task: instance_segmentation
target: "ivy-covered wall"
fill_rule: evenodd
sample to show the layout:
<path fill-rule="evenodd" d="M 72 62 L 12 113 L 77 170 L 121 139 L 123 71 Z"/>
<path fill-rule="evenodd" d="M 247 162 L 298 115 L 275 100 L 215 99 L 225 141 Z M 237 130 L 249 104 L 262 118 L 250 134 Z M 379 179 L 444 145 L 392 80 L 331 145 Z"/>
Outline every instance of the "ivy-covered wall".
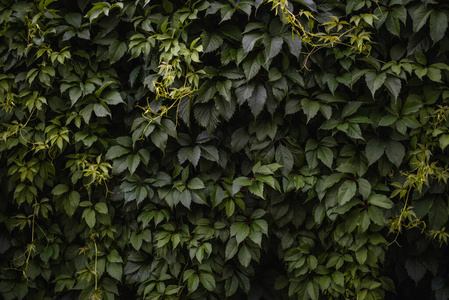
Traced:
<path fill-rule="evenodd" d="M 449 299 L 448 201 L 449 127 L 449 36 L 448 31 L 449 3 L 433 0 L 261 0 L 251 1 L 229 0 L 123 0 L 103 2 L 84 0 L 0 0 L 0 292 L 2 299 L 434 299 Z"/>

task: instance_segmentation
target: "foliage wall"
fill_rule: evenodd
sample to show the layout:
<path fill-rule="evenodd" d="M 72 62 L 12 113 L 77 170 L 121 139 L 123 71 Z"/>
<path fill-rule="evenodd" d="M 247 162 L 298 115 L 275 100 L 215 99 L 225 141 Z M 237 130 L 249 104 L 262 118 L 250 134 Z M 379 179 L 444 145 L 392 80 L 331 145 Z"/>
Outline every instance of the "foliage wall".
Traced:
<path fill-rule="evenodd" d="M 448 199 L 449 89 L 448 34 L 449 5 L 445 1 L 423 0 L 294 0 L 215 0 L 149 0 L 100 2 L 59 0 L 22 1 L 0 0 L 0 290 L 2 299 L 418 299 L 447 299 L 449 295 L 449 259 L 447 243 Z"/>

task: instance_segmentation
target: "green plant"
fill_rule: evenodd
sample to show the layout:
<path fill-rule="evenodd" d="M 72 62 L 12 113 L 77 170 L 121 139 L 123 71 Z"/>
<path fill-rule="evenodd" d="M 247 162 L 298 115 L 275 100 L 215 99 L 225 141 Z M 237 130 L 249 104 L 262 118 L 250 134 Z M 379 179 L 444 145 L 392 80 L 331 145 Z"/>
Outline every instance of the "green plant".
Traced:
<path fill-rule="evenodd" d="M 445 2 L 401 0 L 298 1 L 270 0 L 106 1 L 0 0 L 0 199 L 0 292 L 3 299 L 49 299 L 53 298 L 104 299 L 340 299 L 445 299 L 449 297 L 447 248 L 448 198 L 447 177 L 449 133 L 447 80 L 449 75 L 447 34 L 449 7 Z"/>

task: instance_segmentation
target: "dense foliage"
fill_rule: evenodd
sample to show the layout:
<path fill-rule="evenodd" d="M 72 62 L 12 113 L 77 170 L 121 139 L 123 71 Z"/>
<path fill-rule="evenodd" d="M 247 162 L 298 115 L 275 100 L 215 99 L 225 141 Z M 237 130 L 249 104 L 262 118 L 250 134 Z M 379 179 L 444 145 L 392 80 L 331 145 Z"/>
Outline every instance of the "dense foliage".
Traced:
<path fill-rule="evenodd" d="M 104 2 L 56 0 L 24 1 L 0 0 L 0 291 L 2 299 L 278 299 L 449 299 L 448 202 L 449 125 L 448 4 L 442 0 L 309 0 L 288 2 L 284 0 L 175 0 L 123 0 Z"/>

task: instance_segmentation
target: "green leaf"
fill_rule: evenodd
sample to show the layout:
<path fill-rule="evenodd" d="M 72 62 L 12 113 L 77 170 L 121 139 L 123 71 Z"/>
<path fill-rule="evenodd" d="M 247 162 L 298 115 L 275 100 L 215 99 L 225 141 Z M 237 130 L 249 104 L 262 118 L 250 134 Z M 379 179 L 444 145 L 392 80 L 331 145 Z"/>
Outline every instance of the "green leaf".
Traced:
<path fill-rule="evenodd" d="M 58 184 L 54 189 L 53 187 L 52 194 L 57 196 L 60 195 L 61 195 L 69 191 L 69 187 L 63 184 Z"/>
<path fill-rule="evenodd" d="M 312 0 L 293 0 L 293 1 L 301 4 L 305 6 L 309 9 L 315 12 L 317 12 L 317 8 L 315 2 Z"/>
<path fill-rule="evenodd" d="M 249 188 L 249 191 L 255 195 L 260 197 L 263 198 L 264 198 L 263 192 L 264 190 L 263 182 L 259 181 L 253 181 Z"/>
<path fill-rule="evenodd" d="M 386 147 L 386 143 L 380 139 L 378 138 L 371 138 L 367 143 L 365 151 L 366 156 L 370 165 L 377 161 L 382 156 L 385 151 Z"/>
<path fill-rule="evenodd" d="M 266 102 L 267 98 L 267 92 L 265 88 L 262 84 L 258 84 L 260 85 L 257 85 L 253 93 L 249 98 L 248 100 L 248 104 L 254 117 L 258 116 L 262 110 Z"/>
<path fill-rule="evenodd" d="M 394 97 L 395 101 L 397 99 L 400 93 L 401 89 L 401 81 L 399 78 L 389 75 L 388 76 L 384 83 L 387 88 Z"/>
<path fill-rule="evenodd" d="M 110 64 L 112 64 L 116 62 L 122 58 L 126 52 L 127 50 L 127 46 L 125 42 L 122 42 L 118 40 L 114 40 L 109 47 L 109 54 Z"/>
<path fill-rule="evenodd" d="M 232 191 L 233 195 L 240 191 L 243 186 L 250 186 L 252 183 L 254 181 L 246 177 L 239 177 L 235 179 L 234 180 L 232 186 Z"/>
<path fill-rule="evenodd" d="M 423 278 L 427 270 L 425 266 L 416 258 L 412 256 L 411 256 L 409 257 L 408 257 L 405 263 L 405 269 L 406 269 L 409 276 L 414 280 L 416 284 Z"/>
<path fill-rule="evenodd" d="M 448 210 L 447 206 L 445 202 L 442 198 L 437 198 L 434 202 L 430 209 L 428 216 L 429 216 L 429 225 L 428 225 L 430 230 L 441 230 L 441 229 L 447 222 L 449 217 Z"/>
<path fill-rule="evenodd" d="M 121 263 L 115 262 L 108 262 L 106 265 L 106 270 L 109 275 L 113 278 L 119 281 L 121 281 L 123 274 L 123 267 Z"/>
<path fill-rule="evenodd" d="M 243 36 L 242 43 L 243 51 L 248 52 L 252 51 L 254 47 L 256 42 L 261 39 L 263 35 L 261 33 L 257 32 L 253 32 L 246 34 Z"/>
<path fill-rule="evenodd" d="M 367 248 L 363 247 L 357 251 L 356 252 L 356 258 L 358 262 L 362 265 L 366 262 L 367 258 L 368 251 Z"/>
<path fill-rule="evenodd" d="M 365 74 L 365 80 L 367 85 L 371 92 L 373 99 L 375 94 L 375 93 L 384 83 L 387 77 L 387 75 L 385 72 L 378 74 L 375 72 L 369 72 Z"/>
<path fill-rule="evenodd" d="M 72 207 L 78 207 L 78 205 L 80 201 L 80 194 L 76 191 L 71 191 L 69 195 L 69 201 Z"/>
<path fill-rule="evenodd" d="M 398 167 L 400 166 L 405 155 L 405 149 L 403 145 L 399 142 L 391 140 L 389 140 L 386 144 L 385 152 L 389 160 L 393 163 Z"/>
<path fill-rule="evenodd" d="M 357 181 L 358 185 L 358 190 L 359 192 L 365 200 L 368 198 L 371 192 L 371 185 L 368 180 L 367 180 L 363 178 L 359 178 Z"/>
<path fill-rule="evenodd" d="M 203 104 L 198 104 L 194 106 L 194 115 L 196 120 L 199 124 L 205 128 L 210 131 L 216 128 L 220 121 L 219 118 L 219 112 L 217 108 L 214 103 L 207 103 Z"/>
<path fill-rule="evenodd" d="M 228 242 L 226 246 L 225 252 L 225 256 L 226 260 L 229 260 L 233 258 L 237 253 L 238 249 L 238 245 L 235 238 L 231 238 Z"/>
<path fill-rule="evenodd" d="M 199 277 L 197 274 L 194 274 L 190 276 L 188 280 L 188 289 L 190 293 L 191 293 L 197 290 L 198 287 L 200 282 Z"/>
<path fill-rule="evenodd" d="M 81 89 L 82 88 L 76 87 L 71 87 L 69 91 L 69 95 L 71 102 L 72 107 L 78 100 L 79 100 L 83 93 Z"/>
<path fill-rule="evenodd" d="M 387 197 L 384 195 L 378 194 L 374 194 L 368 198 L 367 202 L 372 205 L 376 205 L 375 206 L 387 209 L 391 209 L 394 205 L 392 201 Z"/>
<path fill-rule="evenodd" d="M 212 33 L 206 32 L 208 31 L 203 31 L 202 36 L 201 34 L 201 39 L 203 43 L 203 51 L 206 53 L 212 52 L 218 49 L 223 43 L 223 39 L 220 34 L 212 32 Z"/>
<path fill-rule="evenodd" d="M 315 100 L 311 100 L 308 98 L 304 98 L 301 100 L 301 104 L 303 111 L 307 117 L 307 122 L 309 122 L 318 112 L 320 108 L 320 106 L 319 102 Z"/>
<path fill-rule="evenodd" d="M 288 175 L 291 171 L 293 169 L 294 163 L 294 158 L 292 152 L 285 146 L 281 144 L 277 147 L 275 155 L 276 161 L 276 162 L 282 165 L 282 174 L 286 177 L 288 177 Z"/>
<path fill-rule="evenodd" d="M 231 148 L 232 152 L 238 152 L 240 151 L 248 144 L 249 140 L 249 135 L 248 131 L 246 127 L 242 127 L 236 130 L 235 130 L 231 137 Z"/>
<path fill-rule="evenodd" d="M 167 133 L 166 133 L 161 130 L 156 130 L 152 132 L 150 136 L 152 141 L 155 145 L 157 147 L 164 152 L 167 143 L 168 137 Z"/>
<path fill-rule="evenodd" d="M 251 261 L 251 253 L 250 251 L 246 245 L 243 245 L 240 249 L 238 253 L 238 259 L 241 265 L 245 267 L 248 267 Z"/>
<path fill-rule="evenodd" d="M 430 15 L 433 11 L 433 9 L 429 9 L 429 8 L 423 5 L 422 5 L 414 11 L 413 18 L 413 30 L 415 33 L 419 31 L 427 22 L 427 20 Z"/>
<path fill-rule="evenodd" d="M 77 29 L 81 26 L 82 22 L 82 18 L 81 14 L 77 13 L 67 13 L 66 15 L 65 13 L 64 19 L 65 19 L 67 23 L 71 25 Z"/>
<path fill-rule="evenodd" d="M 443 38 L 448 27 L 448 18 L 445 12 L 437 10 L 431 14 L 430 21 L 430 35 L 434 43 L 438 42 Z"/>
<path fill-rule="evenodd" d="M 119 92 L 115 91 L 109 91 L 104 94 L 103 93 L 102 99 L 103 97 L 104 102 L 110 105 L 116 105 L 120 103 L 124 103 L 124 102 Z"/>
<path fill-rule="evenodd" d="M 82 217 L 86 222 L 89 227 L 92 228 L 94 227 L 96 222 L 96 218 L 94 209 L 90 208 L 86 208 L 83 212 Z"/>
<path fill-rule="evenodd" d="M 96 204 L 95 203 L 94 209 L 98 212 L 102 214 L 107 214 L 108 212 L 108 208 L 106 204 L 107 203 L 101 202 Z"/>
<path fill-rule="evenodd" d="M 337 200 L 339 204 L 339 205 L 343 205 L 348 202 L 355 196 L 357 189 L 356 183 L 355 182 L 351 180 L 346 180 L 340 187 L 337 194 Z"/>
<path fill-rule="evenodd" d="M 205 187 L 205 186 L 202 180 L 197 177 L 193 178 L 192 178 L 187 185 L 188 190 L 189 189 L 196 190 L 204 189 Z"/>
<path fill-rule="evenodd" d="M 429 78 L 430 79 L 435 82 L 442 82 L 441 79 L 442 77 L 441 70 L 437 68 L 431 67 L 430 66 L 427 70 L 427 74 L 426 74 Z"/>
<path fill-rule="evenodd" d="M 189 209 L 192 201 L 192 192 L 188 190 L 183 190 L 180 194 L 180 200 L 182 204 L 182 205 Z"/>
<path fill-rule="evenodd" d="M 253 78 L 258 74 L 261 67 L 261 63 L 256 55 L 250 55 L 243 63 L 243 68 L 246 78 L 247 82 Z"/>
<path fill-rule="evenodd" d="M 283 43 L 283 39 L 278 36 L 274 36 L 276 37 L 271 37 L 267 39 L 268 43 L 265 43 L 265 55 L 266 61 L 268 61 L 273 58 L 279 54 L 282 48 Z"/>
<path fill-rule="evenodd" d="M 341 113 L 341 117 L 344 118 L 345 118 L 356 113 L 362 104 L 362 102 L 358 101 L 351 101 L 343 107 L 343 109 Z"/>
<path fill-rule="evenodd" d="M 440 147 L 443 151 L 449 144 L 449 134 L 444 134 L 440 136 L 439 141 Z"/>
<path fill-rule="evenodd" d="M 116 249 L 114 249 L 110 251 L 110 252 L 107 256 L 108 261 L 112 263 L 123 263 L 123 259 L 122 258 L 119 254 Z"/>
<path fill-rule="evenodd" d="M 134 154 L 132 155 L 128 155 L 126 159 L 126 164 L 127 162 L 128 169 L 130 172 L 130 174 L 133 174 L 136 170 L 138 166 L 140 163 L 140 157 L 138 154 Z"/>
<path fill-rule="evenodd" d="M 232 82 L 231 80 L 226 80 L 222 82 L 221 81 L 217 82 L 216 87 L 219 93 L 226 101 L 230 102 L 231 100 Z"/>
<path fill-rule="evenodd" d="M 210 274 L 202 272 L 203 273 L 200 273 L 199 277 L 202 284 L 208 291 L 214 291 L 216 287 L 216 285 L 214 277 Z"/>
<path fill-rule="evenodd" d="M 237 244 L 239 244 L 248 237 L 249 233 L 250 233 L 250 229 L 249 225 L 244 223 L 238 222 L 231 224 L 230 230 L 231 236 L 235 236 L 236 238 Z"/>
<path fill-rule="evenodd" d="M 344 276 L 341 272 L 337 271 L 331 274 L 332 280 L 338 285 L 342 287 L 344 287 Z"/>
<path fill-rule="evenodd" d="M 332 151 L 330 148 L 322 146 L 323 147 L 319 147 L 317 151 L 317 156 L 319 160 L 325 164 L 328 168 L 332 169 L 332 165 L 334 156 Z"/>

